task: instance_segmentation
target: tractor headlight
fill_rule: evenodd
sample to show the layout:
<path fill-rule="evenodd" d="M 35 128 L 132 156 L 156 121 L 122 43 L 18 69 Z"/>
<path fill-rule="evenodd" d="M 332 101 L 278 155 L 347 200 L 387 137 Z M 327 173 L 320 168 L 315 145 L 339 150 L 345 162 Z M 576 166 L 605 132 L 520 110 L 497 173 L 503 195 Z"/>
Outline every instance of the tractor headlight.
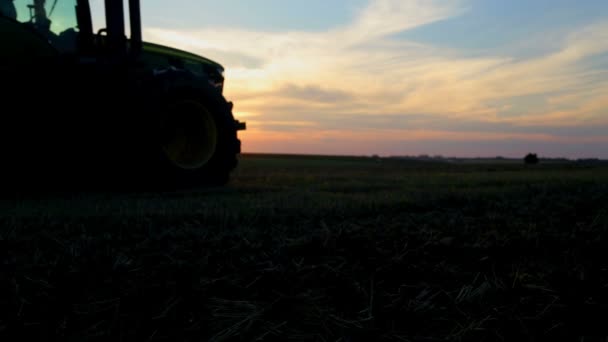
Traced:
<path fill-rule="evenodd" d="M 223 67 L 217 66 L 207 65 L 203 65 L 202 67 L 204 71 L 205 76 L 207 79 L 209 84 L 215 88 L 219 89 L 221 91 L 223 90 L 224 80 L 224 71 Z"/>
<path fill-rule="evenodd" d="M 225 76 L 225 72 L 223 68 L 219 67 L 217 67 L 215 73 L 210 77 L 209 81 L 211 85 L 221 90 L 223 90 Z"/>

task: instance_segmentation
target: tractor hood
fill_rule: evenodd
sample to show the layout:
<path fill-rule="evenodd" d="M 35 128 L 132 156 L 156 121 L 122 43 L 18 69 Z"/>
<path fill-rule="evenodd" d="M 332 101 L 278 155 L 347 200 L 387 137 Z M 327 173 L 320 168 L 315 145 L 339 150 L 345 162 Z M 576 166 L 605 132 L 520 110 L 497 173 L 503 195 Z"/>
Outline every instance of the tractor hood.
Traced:
<path fill-rule="evenodd" d="M 143 42 L 143 51 L 142 51 L 145 56 L 156 55 L 160 55 L 171 58 L 171 57 L 187 61 L 193 62 L 197 62 L 223 71 L 224 67 L 220 64 L 214 61 L 199 55 L 194 54 L 189 52 L 166 46 L 148 42 Z"/>

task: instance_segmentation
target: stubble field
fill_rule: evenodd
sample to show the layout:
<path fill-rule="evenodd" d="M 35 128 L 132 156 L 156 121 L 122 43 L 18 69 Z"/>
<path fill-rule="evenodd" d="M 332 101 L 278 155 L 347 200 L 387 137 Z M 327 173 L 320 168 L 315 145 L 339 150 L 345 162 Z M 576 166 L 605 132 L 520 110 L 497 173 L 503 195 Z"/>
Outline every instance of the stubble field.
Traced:
<path fill-rule="evenodd" d="M 164 193 L 101 194 L 41 194 L 18 198 L 4 198 L 0 202 L 0 340 L 127 341 L 253 341 L 257 340 L 330 341 L 436 341 L 448 339 L 470 341 L 606 340 L 608 309 L 608 167 L 545 162 L 532 167 L 510 162 L 463 162 L 455 163 L 346 157 L 244 155 L 229 187 Z"/>

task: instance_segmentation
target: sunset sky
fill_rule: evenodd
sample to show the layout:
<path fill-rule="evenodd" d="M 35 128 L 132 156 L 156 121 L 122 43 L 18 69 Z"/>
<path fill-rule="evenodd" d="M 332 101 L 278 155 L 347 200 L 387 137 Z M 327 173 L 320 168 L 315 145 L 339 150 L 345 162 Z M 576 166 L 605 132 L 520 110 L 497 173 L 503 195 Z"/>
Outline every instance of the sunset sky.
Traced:
<path fill-rule="evenodd" d="M 460 1 L 410 0 L 320 0 L 298 1 L 272 0 L 146 0 L 142 2 L 145 40 L 182 48 L 216 60 L 226 67 L 226 97 L 235 103 L 236 117 L 248 123 L 248 130 L 241 133 L 244 152 L 307 153 L 364 155 L 394 155 L 495 156 L 520 157 L 529 151 L 550 157 L 608 157 L 608 0 L 464 0 Z"/>

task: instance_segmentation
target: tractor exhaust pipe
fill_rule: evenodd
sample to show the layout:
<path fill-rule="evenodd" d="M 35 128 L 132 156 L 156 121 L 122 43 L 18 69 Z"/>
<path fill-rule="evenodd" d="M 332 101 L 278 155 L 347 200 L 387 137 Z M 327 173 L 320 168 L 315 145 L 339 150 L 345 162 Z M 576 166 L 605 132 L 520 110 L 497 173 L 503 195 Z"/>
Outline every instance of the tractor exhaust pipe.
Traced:
<path fill-rule="evenodd" d="M 138 56 L 142 49 L 143 42 L 142 41 L 141 12 L 140 5 L 140 0 L 129 0 L 130 25 L 131 37 L 131 52 L 133 56 Z"/>
<path fill-rule="evenodd" d="M 112 50 L 122 55 L 125 51 L 125 45 L 126 41 L 124 15 L 123 2 L 122 0 L 105 0 L 106 16 L 106 25 L 109 45 Z"/>

